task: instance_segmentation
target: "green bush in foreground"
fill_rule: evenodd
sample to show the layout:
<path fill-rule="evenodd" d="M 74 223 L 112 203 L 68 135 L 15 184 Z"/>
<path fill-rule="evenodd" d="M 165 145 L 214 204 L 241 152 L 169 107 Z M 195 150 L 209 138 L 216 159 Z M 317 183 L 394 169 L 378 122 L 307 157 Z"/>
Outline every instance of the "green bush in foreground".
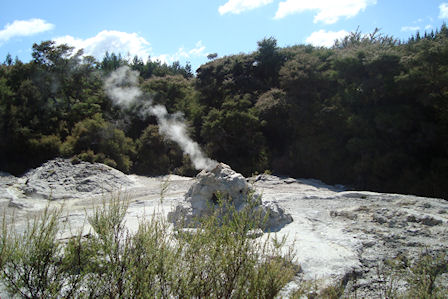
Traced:
<path fill-rule="evenodd" d="M 448 251 L 432 252 L 426 248 L 415 260 L 411 262 L 405 257 L 398 258 L 393 260 L 386 261 L 386 267 L 390 273 L 384 280 L 389 287 L 384 294 L 392 298 L 411 298 L 434 299 L 448 298 Z M 407 289 L 403 294 L 397 291 L 394 285 L 400 279 L 407 283 Z"/>
<path fill-rule="evenodd" d="M 58 225 L 58 221 L 61 211 L 57 210 L 51 211 L 45 208 L 44 212 L 28 223 L 24 231 L 20 234 L 7 227 L 5 217 L 3 217 L 2 234 L 0 240 L 0 255 L 1 277 L 9 293 L 21 296 L 25 298 L 46 298 L 59 296 L 66 297 L 74 297 L 79 286 L 81 275 L 79 274 L 72 275 L 72 269 L 76 269 L 75 251 L 72 251 L 75 247 L 72 241 L 64 244 L 56 238 L 60 228 Z"/>
<path fill-rule="evenodd" d="M 81 297 L 96 298 L 210 298 L 273 298 L 287 282 L 291 280 L 297 268 L 292 262 L 293 254 L 283 254 L 279 251 L 283 243 L 269 237 L 264 240 L 250 238 L 251 231 L 257 226 L 247 213 L 233 213 L 231 217 L 218 220 L 216 214 L 203 220 L 196 230 L 172 232 L 164 218 L 153 216 L 141 221 L 136 232 L 131 234 L 126 228 L 124 219 L 128 206 L 128 202 L 115 198 L 95 210 L 87 219 L 93 231 L 85 237 L 80 233 L 68 239 L 60 239 L 61 228 L 60 223 L 61 210 L 46 210 L 29 224 L 23 232 L 19 233 L 4 220 L 0 240 L 0 253 L 1 279 L 9 294 L 26 298 L 77 298 Z"/>

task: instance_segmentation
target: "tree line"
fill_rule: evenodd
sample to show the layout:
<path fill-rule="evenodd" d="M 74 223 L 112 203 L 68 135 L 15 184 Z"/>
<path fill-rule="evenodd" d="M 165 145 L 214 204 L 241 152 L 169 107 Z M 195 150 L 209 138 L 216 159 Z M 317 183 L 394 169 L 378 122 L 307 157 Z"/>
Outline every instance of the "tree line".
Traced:
<path fill-rule="evenodd" d="M 245 175 L 266 171 L 289 176 L 318 178 L 328 183 L 341 183 L 356 188 L 387 192 L 407 193 L 446 198 L 448 173 L 448 29 L 444 24 L 440 29 L 423 35 L 417 34 L 404 42 L 376 31 L 367 35 L 357 31 L 338 41 L 331 48 L 297 45 L 280 48 L 273 37 L 261 39 L 255 52 L 221 57 L 213 56 L 193 74 L 189 64 L 182 66 L 177 62 L 170 65 L 148 59 L 145 63 L 138 56 L 129 61 L 116 54 L 106 53 L 102 62 L 64 45 L 57 45 L 50 41 L 33 45 L 32 61 L 25 63 L 8 57 L 0 67 L 0 170 L 18 174 L 56 156 L 72 157 L 73 161 L 82 160 L 105 163 L 123 171 L 147 175 L 156 175 L 171 172 L 186 175 L 195 175 L 190 162 L 177 146 L 160 136 L 155 118 L 142 119 L 135 109 L 120 110 L 113 106 L 103 90 L 103 79 L 123 64 L 140 72 L 140 88 L 156 103 L 164 104 L 170 112 L 182 111 L 189 126 L 191 135 L 211 158 L 224 162 Z"/>

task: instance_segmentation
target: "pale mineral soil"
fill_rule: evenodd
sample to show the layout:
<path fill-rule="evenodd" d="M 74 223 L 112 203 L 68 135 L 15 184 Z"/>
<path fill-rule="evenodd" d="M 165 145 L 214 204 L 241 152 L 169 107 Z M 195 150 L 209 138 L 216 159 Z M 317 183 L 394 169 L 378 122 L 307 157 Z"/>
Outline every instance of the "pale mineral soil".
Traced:
<path fill-rule="evenodd" d="M 285 178 L 269 175 L 261 175 L 248 179 L 254 188 L 263 195 L 263 201 L 273 201 L 293 216 L 293 222 L 285 226 L 276 235 L 287 239 L 285 247 L 292 246 L 303 271 L 284 290 L 282 295 L 286 296 L 304 280 L 317 279 L 324 285 L 342 279 L 348 280 L 347 289 L 356 290 L 359 297 L 379 298 L 377 270 L 382 261 L 402 254 L 412 257 L 426 249 L 447 251 L 448 245 L 448 200 L 418 197 L 409 195 L 385 194 L 362 191 L 347 191 L 341 186 L 329 186 L 317 180 Z M 104 165 L 83 163 L 74 165 L 65 160 L 53 160 L 19 178 L 4 173 L 0 173 L 0 209 L 9 222 L 14 217 L 17 230 L 21 230 L 28 219 L 48 206 L 63 206 L 64 210 L 62 222 L 65 226 L 65 237 L 82 227 L 86 233 L 90 230 L 85 217 L 111 195 L 128 199 L 130 203 L 125 222 L 131 231 L 136 229 L 140 220 L 156 215 L 165 215 L 174 208 L 194 182 L 194 178 L 176 176 L 148 177 L 124 174 Z"/>

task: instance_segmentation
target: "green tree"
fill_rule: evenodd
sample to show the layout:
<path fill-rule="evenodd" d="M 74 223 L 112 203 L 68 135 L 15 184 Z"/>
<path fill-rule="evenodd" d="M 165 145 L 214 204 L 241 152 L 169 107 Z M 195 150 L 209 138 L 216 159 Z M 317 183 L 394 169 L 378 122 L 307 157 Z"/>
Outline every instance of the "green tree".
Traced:
<path fill-rule="evenodd" d="M 118 55 L 114 53 L 109 53 L 107 50 L 102 61 L 101 62 L 100 67 L 104 72 L 109 73 L 115 70 L 124 65 L 127 65 L 127 61 L 123 59 L 120 53 Z M 136 63 L 137 63 L 138 66 L 138 60 Z"/>
<path fill-rule="evenodd" d="M 257 51 L 255 55 L 255 61 L 256 65 L 255 72 L 258 77 L 269 87 L 278 87 L 278 73 L 284 61 L 284 58 L 279 50 L 277 46 L 277 40 L 272 37 L 268 38 L 265 38 L 257 43 L 258 47 Z"/>
<path fill-rule="evenodd" d="M 159 132 L 158 126 L 154 125 L 149 125 L 143 132 L 140 138 L 136 142 L 136 161 L 133 170 L 140 174 L 149 175 L 161 175 L 166 174 L 173 170 L 177 167 L 181 166 L 183 154 L 177 145 L 164 139 Z"/>
<path fill-rule="evenodd" d="M 111 124 L 103 119 L 100 114 L 95 114 L 93 118 L 84 120 L 76 124 L 70 136 L 68 136 L 62 147 L 63 154 L 67 156 L 76 156 L 77 158 L 91 162 L 101 162 L 116 168 L 122 171 L 127 172 L 131 169 L 132 163 L 131 159 L 135 152 L 134 144 L 131 138 L 125 136 L 124 132 L 116 128 Z"/>
<path fill-rule="evenodd" d="M 206 148 L 208 153 L 217 160 L 225 162 L 235 169 L 246 175 L 249 175 L 256 171 L 264 171 L 267 166 L 267 154 L 264 137 L 261 131 L 261 125 L 259 119 L 250 108 L 251 104 L 247 97 L 243 97 L 227 98 L 221 109 L 212 109 L 205 118 L 201 133 L 202 137 L 206 142 Z"/>
<path fill-rule="evenodd" d="M 13 64 L 13 60 L 11 55 L 12 54 L 8 53 L 5 59 L 4 64 L 8 66 L 11 66 Z"/>
<path fill-rule="evenodd" d="M 200 93 L 199 100 L 201 105 L 218 108 L 224 103 L 226 97 L 231 97 L 246 94 L 254 94 L 267 87 L 263 83 L 255 74 L 256 65 L 254 55 L 235 55 L 217 59 L 201 66 L 197 71 L 195 88 Z"/>
<path fill-rule="evenodd" d="M 274 88 L 261 95 L 258 99 L 255 105 L 255 112 L 260 121 L 263 134 L 266 140 L 266 143 L 271 152 L 273 160 L 271 164 L 271 169 L 274 171 L 283 171 L 286 169 L 281 165 L 286 149 L 290 142 L 292 131 L 291 124 L 288 120 L 290 117 L 290 106 L 286 99 L 286 93 L 282 90 Z"/>

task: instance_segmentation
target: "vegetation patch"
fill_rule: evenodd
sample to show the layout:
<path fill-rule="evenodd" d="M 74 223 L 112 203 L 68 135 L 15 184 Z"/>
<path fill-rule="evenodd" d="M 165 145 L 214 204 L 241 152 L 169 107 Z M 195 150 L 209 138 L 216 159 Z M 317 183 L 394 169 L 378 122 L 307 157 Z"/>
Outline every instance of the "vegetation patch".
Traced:
<path fill-rule="evenodd" d="M 203 218 L 198 228 L 192 232 L 178 231 L 173 232 L 165 219 L 153 216 L 141 221 L 135 234 L 126 229 L 124 218 L 129 204 L 116 197 L 94 210 L 88 221 L 92 231 L 86 236 L 80 232 L 67 239 L 61 239 L 60 234 L 64 228 L 60 223 L 62 210 L 46 210 L 28 223 L 25 230 L 19 233 L 4 220 L 0 240 L 0 253 L 1 279 L 9 294 L 27 298 L 53 298 L 57 297 L 72 298 L 190 298 L 274 298 L 279 292 L 294 276 L 298 268 L 293 262 L 294 256 L 292 252 L 282 253 L 283 242 L 271 236 L 263 240 L 251 238 L 251 234 L 257 223 L 246 213 L 232 213 L 230 217 L 219 218 L 215 215 Z"/>

